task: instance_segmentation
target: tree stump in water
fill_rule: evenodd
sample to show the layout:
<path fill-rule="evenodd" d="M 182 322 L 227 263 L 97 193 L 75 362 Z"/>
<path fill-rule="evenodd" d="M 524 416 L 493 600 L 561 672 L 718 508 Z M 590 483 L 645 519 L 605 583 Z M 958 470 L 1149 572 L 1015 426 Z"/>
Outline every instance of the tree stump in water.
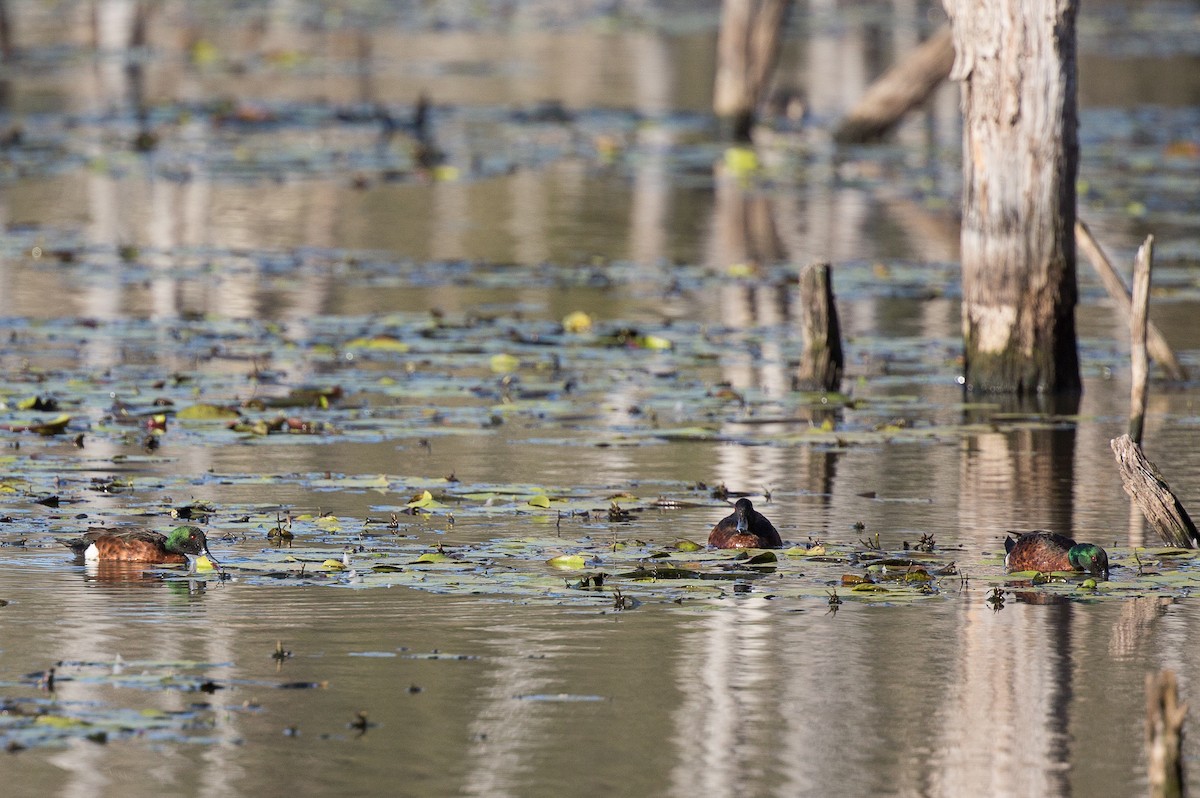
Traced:
<path fill-rule="evenodd" d="M 970 391 L 1012 393 L 1077 393 L 1081 389 L 1075 326 L 1076 283 L 1074 233 L 1078 152 L 1075 20 L 1080 0 L 1016 0 L 1006 3 L 979 3 L 972 0 L 944 0 L 951 19 L 956 56 L 951 77 L 962 82 L 963 135 L 962 308 L 965 365 L 964 386 Z"/>
<path fill-rule="evenodd" d="M 1143 514 L 1166 544 L 1182 548 L 1200 548 L 1200 535 L 1186 510 L 1170 489 L 1167 483 L 1153 463 L 1146 459 L 1139 445 L 1133 442 L 1129 435 L 1124 435 L 1109 442 L 1117 460 L 1125 492 L 1137 503 Z"/>
<path fill-rule="evenodd" d="M 1146 740 L 1150 794 L 1151 798 L 1181 798 L 1185 795 L 1181 752 L 1182 728 L 1187 711 L 1187 704 L 1180 704 L 1175 673 L 1170 670 L 1164 670 L 1156 674 L 1146 674 L 1147 705 L 1146 728 Z"/>
<path fill-rule="evenodd" d="M 840 328 L 832 285 L 830 263 L 817 263 L 807 266 L 799 277 L 802 327 L 803 352 L 795 384 L 799 390 L 822 391 L 839 391 L 844 365 L 844 360 L 840 337 Z"/>
<path fill-rule="evenodd" d="M 879 139 L 899 123 L 906 113 L 924 102 L 950 74 L 954 59 L 954 52 L 950 25 L 945 25 L 912 51 L 874 82 L 849 114 L 840 124 L 835 133 L 835 140 L 842 143 L 863 143 Z"/>

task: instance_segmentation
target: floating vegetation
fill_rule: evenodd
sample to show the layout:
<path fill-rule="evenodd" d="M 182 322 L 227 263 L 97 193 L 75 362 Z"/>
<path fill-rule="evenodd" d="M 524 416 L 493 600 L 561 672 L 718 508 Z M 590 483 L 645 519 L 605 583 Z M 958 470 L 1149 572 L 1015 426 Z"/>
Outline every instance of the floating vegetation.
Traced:
<path fill-rule="evenodd" d="M 556 500 L 579 507 L 593 507 L 594 520 L 554 535 L 509 536 L 462 542 L 444 538 L 431 542 L 407 535 L 371 533 L 372 524 L 350 518 L 293 516 L 298 535 L 289 543 L 249 535 L 224 562 L 224 578 L 234 584 L 342 587 L 352 589 L 407 588 L 435 594 L 473 596 L 484 600 L 589 607 L 599 612 L 635 610 L 649 603 L 704 611 L 747 595 L 773 600 L 893 605 L 970 596 L 973 588 L 960 571 L 960 562 L 970 562 L 976 590 L 988 593 L 988 603 L 999 610 L 1007 597 L 1033 594 L 1087 602 L 1155 594 L 1170 597 L 1187 595 L 1200 584 L 1194 553 L 1175 549 L 1110 549 L 1113 579 L 1097 580 L 1075 573 L 1003 572 L 998 558 L 974 556 L 959 546 L 918 546 L 889 552 L 877 538 L 848 545 L 820 540 L 780 551 L 715 550 L 667 541 L 586 533 L 586 526 L 608 527 L 603 497 L 575 498 Z M 484 486 L 455 483 L 439 492 L 461 517 L 479 522 L 496 515 L 545 512 L 521 500 L 526 486 Z M 156 566 L 92 571 L 94 579 L 161 579 L 170 584 L 223 584 L 220 573 Z M 247 521 L 264 527 L 279 520 L 248 509 Z M 512 497 L 507 503 L 480 503 L 480 495 Z M 290 656 L 277 641 L 274 657 L 279 661 Z M 630 508 L 651 504 L 629 497 Z M 392 656 L 368 651 L 357 656 Z"/>
<path fill-rule="evenodd" d="M 0 688 L 13 688 L 23 684 L 35 686 L 44 694 L 32 697 L 0 697 L 0 746 L 11 753 L 34 747 L 61 745 L 80 739 L 99 744 L 130 738 L 152 739 L 159 742 L 210 743 L 220 713 L 255 711 L 253 704 L 219 706 L 199 697 L 184 708 L 168 710 L 145 706 L 139 708 L 117 707 L 95 701 L 73 700 L 53 695 L 63 683 L 78 683 L 153 692 L 168 691 L 213 695 L 231 685 L 227 680 L 218 681 L 208 674 L 231 664 L 176 661 L 124 661 L 119 659 L 110 662 L 62 661 L 46 671 L 30 674 L 19 682 L 0 682 Z M 260 682 L 238 681 L 239 685 L 270 686 Z"/>

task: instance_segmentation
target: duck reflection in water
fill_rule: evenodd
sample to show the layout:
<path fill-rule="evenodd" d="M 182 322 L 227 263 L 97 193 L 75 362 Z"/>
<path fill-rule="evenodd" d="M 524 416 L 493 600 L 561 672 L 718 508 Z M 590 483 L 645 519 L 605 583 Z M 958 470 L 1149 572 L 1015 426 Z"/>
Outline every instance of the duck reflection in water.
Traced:
<path fill-rule="evenodd" d="M 734 512 L 716 524 L 710 534 L 708 541 L 709 545 L 718 548 L 780 548 L 782 543 L 779 533 L 766 517 L 754 509 L 751 500 L 742 497 L 734 504 Z"/>
<path fill-rule="evenodd" d="M 186 574 L 181 571 L 176 575 L 167 574 L 157 564 L 123 561 L 84 561 L 83 581 L 86 586 L 127 589 L 165 589 L 168 594 L 195 597 L 207 592 L 211 583 L 207 578 L 191 573 Z"/>

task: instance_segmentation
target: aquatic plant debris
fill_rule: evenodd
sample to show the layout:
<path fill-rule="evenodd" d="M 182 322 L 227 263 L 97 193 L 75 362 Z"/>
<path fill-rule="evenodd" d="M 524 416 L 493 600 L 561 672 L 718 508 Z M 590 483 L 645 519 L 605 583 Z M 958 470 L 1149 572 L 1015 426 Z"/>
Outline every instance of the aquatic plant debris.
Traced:
<path fill-rule="evenodd" d="M 82 225 L 54 218 L 8 225 L 1 249 L 19 279 L 56 298 L 121 292 L 121 305 L 22 302 L 24 316 L 0 318 L 6 384 L 0 387 L 0 539 L 6 564 L 35 558 L 86 523 L 159 523 L 167 503 L 200 493 L 238 498 L 204 508 L 205 523 L 225 534 L 234 580 L 363 588 L 398 587 L 609 608 L 664 598 L 825 597 L 834 586 L 861 602 L 898 603 L 971 595 L 955 571 L 966 570 L 976 586 L 1022 582 L 971 552 L 930 552 L 932 559 L 889 565 L 836 529 L 802 529 L 827 540 L 755 559 L 718 558 L 698 544 L 711 520 L 643 531 L 647 519 L 685 505 L 718 508 L 718 503 L 676 481 L 612 498 L 614 487 L 579 472 L 557 478 L 572 485 L 487 484 L 450 472 L 426 472 L 420 460 L 454 438 L 533 447 L 569 463 L 580 453 L 713 446 L 803 450 L 830 457 L 898 446 L 952 446 L 980 435 L 1074 428 L 1081 419 L 1050 414 L 1003 414 L 981 402 L 925 398 L 953 381 L 961 348 L 956 332 L 892 336 L 857 330 L 844 393 L 807 393 L 730 373 L 789 372 L 796 330 L 788 315 L 756 314 L 741 320 L 680 312 L 698 299 L 732 290 L 785 304 L 801 265 L 784 259 L 649 263 L 581 248 L 508 260 L 504 254 L 409 257 L 378 249 L 283 243 L 157 245 L 150 240 L 100 241 Z M 527 107 L 437 102 L 432 110 L 451 144 L 439 162 L 407 146 L 378 146 L 382 133 L 408 140 L 410 106 L 288 99 L 157 100 L 144 108 L 117 107 L 103 114 L 47 115 L 5 144 L 2 180 L 29 182 L 91 174 L 122 188 L 201 183 L 215 192 L 330 186 L 339 200 L 368 193 L 450 188 L 470 205 L 496 182 L 566 167 L 621 184 L 652 158 L 669 186 L 713 188 L 717 162 L 757 196 L 790 195 L 813 179 L 814 158 L 780 136 L 751 150 L 725 147 L 706 136 L 706 115 L 571 107 L 553 99 Z M 1111 121 L 1112 109 L 1085 109 L 1082 128 L 1093 176 L 1080 176 L 1081 208 L 1112 217 L 1195 219 L 1196 109 L 1159 106 Z M 959 292 L 957 262 L 882 257 L 839 262 L 838 301 L 953 300 Z M 908 151 L 883 147 L 848 154 L 836 182 L 869 192 L 900 186 L 902 196 L 928 204 L 948 202 Z M 183 53 L 192 68 L 226 74 L 309 75 L 359 67 L 328 52 L 312 62 L 296 51 L 240 62 L 220 40 L 204 38 Z M 1191 561 L 1185 558 L 1154 573 L 1130 566 L 1094 586 L 1030 576 L 1033 590 L 1095 601 L 1143 589 L 1178 595 L 1190 589 Z M 1175 258 L 1156 273 L 1157 299 L 1196 299 L 1190 227 L 1173 222 Z M 405 473 L 346 473 L 358 447 L 393 447 Z M 902 510 L 930 503 L 931 497 L 868 491 L 861 498 Z M 147 573 L 177 586 L 215 577 L 201 566 L 198 576 L 152 568 Z M 321 514 L 324 499 L 363 506 L 359 518 Z M 1182 48 L 1184 36 L 1155 37 L 1153 47 Z M 1124 46 L 1147 46 L 1136 35 L 1108 30 Z M 229 451 L 246 452 L 241 471 L 223 464 Z M 312 303 L 311 285 L 338 286 Z M 212 131 L 200 147 L 191 129 Z M 1084 280 L 1083 299 L 1102 294 Z M 168 51 L 147 50 L 149 67 Z M 185 473 L 188 463 L 223 463 Z M 509 539 L 515 527 L 535 537 Z"/>
<path fill-rule="evenodd" d="M 336 527 L 297 523 L 297 539 L 284 549 L 265 545 L 270 541 L 238 546 L 238 554 L 225 561 L 226 576 L 235 584 L 339 587 L 352 589 L 405 588 L 446 595 L 469 595 L 485 600 L 577 606 L 602 611 L 653 604 L 704 611 L 751 596 L 776 601 L 827 601 L 831 589 L 841 587 L 843 601 L 886 606 L 937 600 L 970 600 L 994 589 L 1018 597 L 1035 594 L 1091 603 L 1153 594 L 1167 597 L 1188 596 L 1200 583 L 1195 553 L 1172 549 L 1109 549 L 1114 573 L 1112 580 L 1095 580 L 1076 573 L 1004 573 L 998 556 L 976 557 L 959 547 L 895 551 L 823 540 L 778 551 L 732 551 L 680 546 L 677 541 L 617 540 L 606 534 L 588 535 L 505 537 L 458 543 L 440 539 L 435 546 L 402 534 L 368 534 L 370 525 L 346 518 Z M 154 567 L 141 570 L 172 584 L 216 579 L 215 574 Z M 455 511 L 470 519 L 473 511 L 460 507 Z M 968 564 L 969 580 L 960 570 Z"/>
<path fill-rule="evenodd" d="M 0 695 L 0 748 L 11 753 L 30 748 L 63 746 L 79 740 L 100 744 L 134 738 L 163 742 L 208 744 L 212 742 L 212 730 L 220 713 L 255 711 L 251 705 L 215 705 L 203 700 L 191 701 L 185 708 L 168 710 L 150 706 L 119 706 L 94 700 L 72 700 L 53 695 L 54 686 L 66 683 L 81 683 L 148 692 L 176 691 L 211 695 L 234 684 L 228 680 L 212 678 L 211 672 L 230 667 L 231 663 L 124 660 L 112 661 L 60 661 L 52 668 L 50 680 L 43 674 L 31 674 L 19 681 L 0 681 L 0 690 L 11 690 L 22 685 L 38 685 L 46 694 L 34 696 L 22 695 Z M 270 683 L 239 680 L 238 686 L 270 686 Z"/>

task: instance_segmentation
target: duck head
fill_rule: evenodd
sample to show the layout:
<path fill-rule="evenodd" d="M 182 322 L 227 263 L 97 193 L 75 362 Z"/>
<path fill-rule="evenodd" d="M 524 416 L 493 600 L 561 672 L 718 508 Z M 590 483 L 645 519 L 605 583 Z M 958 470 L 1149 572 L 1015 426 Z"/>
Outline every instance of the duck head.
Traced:
<path fill-rule="evenodd" d="M 1089 543 L 1080 543 L 1072 547 L 1068 552 L 1068 559 L 1073 568 L 1107 578 L 1109 574 L 1109 564 L 1106 551 L 1099 546 Z"/>

